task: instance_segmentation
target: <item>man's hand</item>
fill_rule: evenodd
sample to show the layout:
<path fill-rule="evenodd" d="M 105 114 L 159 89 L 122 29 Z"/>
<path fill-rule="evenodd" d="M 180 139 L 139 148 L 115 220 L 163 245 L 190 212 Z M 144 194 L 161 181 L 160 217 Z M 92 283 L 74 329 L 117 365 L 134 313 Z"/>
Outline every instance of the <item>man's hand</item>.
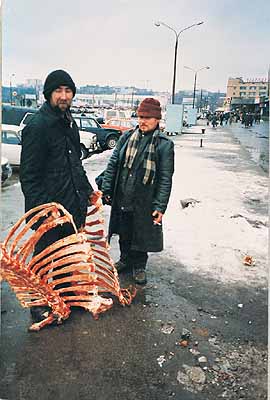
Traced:
<path fill-rule="evenodd" d="M 102 196 L 102 192 L 100 191 L 93 191 L 90 196 L 89 199 L 89 204 L 92 205 L 98 206 L 102 204 L 101 203 L 100 200 Z"/>
<path fill-rule="evenodd" d="M 159 211 L 155 210 L 152 214 L 153 218 L 153 221 L 154 225 L 161 225 L 163 215 L 164 214 Z"/>

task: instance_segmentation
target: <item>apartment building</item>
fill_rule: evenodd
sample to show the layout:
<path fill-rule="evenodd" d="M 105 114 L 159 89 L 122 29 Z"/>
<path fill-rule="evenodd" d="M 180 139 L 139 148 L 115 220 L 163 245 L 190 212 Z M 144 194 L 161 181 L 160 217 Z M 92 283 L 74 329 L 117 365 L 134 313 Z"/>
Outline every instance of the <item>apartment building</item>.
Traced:
<path fill-rule="evenodd" d="M 267 79 L 248 79 L 244 81 L 240 76 L 239 78 L 229 78 L 227 86 L 227 98 L 233 99 L 234 98 L 240 98 L 253 99 L 268 96 L 268 84 Z"/>

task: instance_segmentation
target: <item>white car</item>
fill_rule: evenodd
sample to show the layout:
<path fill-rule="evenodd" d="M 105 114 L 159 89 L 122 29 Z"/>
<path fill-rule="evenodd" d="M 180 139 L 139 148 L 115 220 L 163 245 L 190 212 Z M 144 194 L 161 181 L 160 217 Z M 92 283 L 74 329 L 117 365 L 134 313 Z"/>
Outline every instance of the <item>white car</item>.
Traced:
<path fill-rule="evenodd" d="M 19 167 L 20 163 L 21 145 L 21 134 L 22 128 L 16 125 L 12 125 L 2 124 L 2 155 L 8 159 L 10 164 L 15 167 Z M 79 131 L 80 135 L 81 149 L 81 159 L 86 158 L 89 154 L 90 151 L 98 150 L 97 139 L 96 134 L 91 133 L 89 132 Z"/>
<path fill-rule="evenodd" d="M 21 132 L 22 128 L 21 127 L 16 125 L 12 125 L 2 124 L 2 145 L 1 147 L 2 151 L 2 155 L 8 159 L 10 164 L 11 165 L 17 167 L 20 165 L 21 143 Z"/>
<path fill-rule="evenodd" d="M 80 134 L 81 154 L 81 159 L 84 159 L 88 157 L 89 153 L 89 152 L 94 151 L 99 149 L 99 146 L 97 142 L 97 135 L 93 133 L 85 131 L 81 131 L 80 129 L 79 134 Z"/>

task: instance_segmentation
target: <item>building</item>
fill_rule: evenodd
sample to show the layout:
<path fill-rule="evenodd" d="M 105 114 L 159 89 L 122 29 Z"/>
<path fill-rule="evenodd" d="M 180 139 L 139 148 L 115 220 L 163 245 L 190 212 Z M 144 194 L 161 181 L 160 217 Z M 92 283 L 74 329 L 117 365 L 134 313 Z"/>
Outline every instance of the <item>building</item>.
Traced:
<path fill-rule="evenodd" d="M 232 109 L 236 109 L 241 110 L 245 109 L 248 111 L 260 111 L 262 115 L 265 113 L 267 101 L 269 105 L 269 83 L 267 78 L 263 78 L 255 79 L 253 78 L 244 80 L 242 77 L 234 78 L 229 77 L 228 81 L 226 98 L 224 102 L 225 110 L 229 111 Z"/>

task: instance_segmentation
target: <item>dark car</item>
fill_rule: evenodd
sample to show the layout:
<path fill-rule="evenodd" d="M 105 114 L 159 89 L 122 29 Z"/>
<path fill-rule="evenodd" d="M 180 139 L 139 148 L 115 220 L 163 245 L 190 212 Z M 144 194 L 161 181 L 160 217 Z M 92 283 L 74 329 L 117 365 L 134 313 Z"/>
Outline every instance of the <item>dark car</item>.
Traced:
<path fill-rule="evenodd" d="M 77 114 L 72 114 L 75 121 L 78 126 L 79 130 L 91 132 L 97 134 L 97 141 L 99 145 L 102 150 L 113 149 L 115 146 L 118 140 L 121 135 L 121 131 L 116 129 L 110 129 L 102 128 L 95 118 L 91 117 L 78 116 Z"/>
<path fill-rule="evenodd" d="M 34 108 L 33 108 L 17 106 L 13 106 L 4 104 L 2 106 L 2 122 L 3 124 L 14 125 L 20 125 L 21 122 L 27 113 L 33 114 L 38 110 Z"/>

